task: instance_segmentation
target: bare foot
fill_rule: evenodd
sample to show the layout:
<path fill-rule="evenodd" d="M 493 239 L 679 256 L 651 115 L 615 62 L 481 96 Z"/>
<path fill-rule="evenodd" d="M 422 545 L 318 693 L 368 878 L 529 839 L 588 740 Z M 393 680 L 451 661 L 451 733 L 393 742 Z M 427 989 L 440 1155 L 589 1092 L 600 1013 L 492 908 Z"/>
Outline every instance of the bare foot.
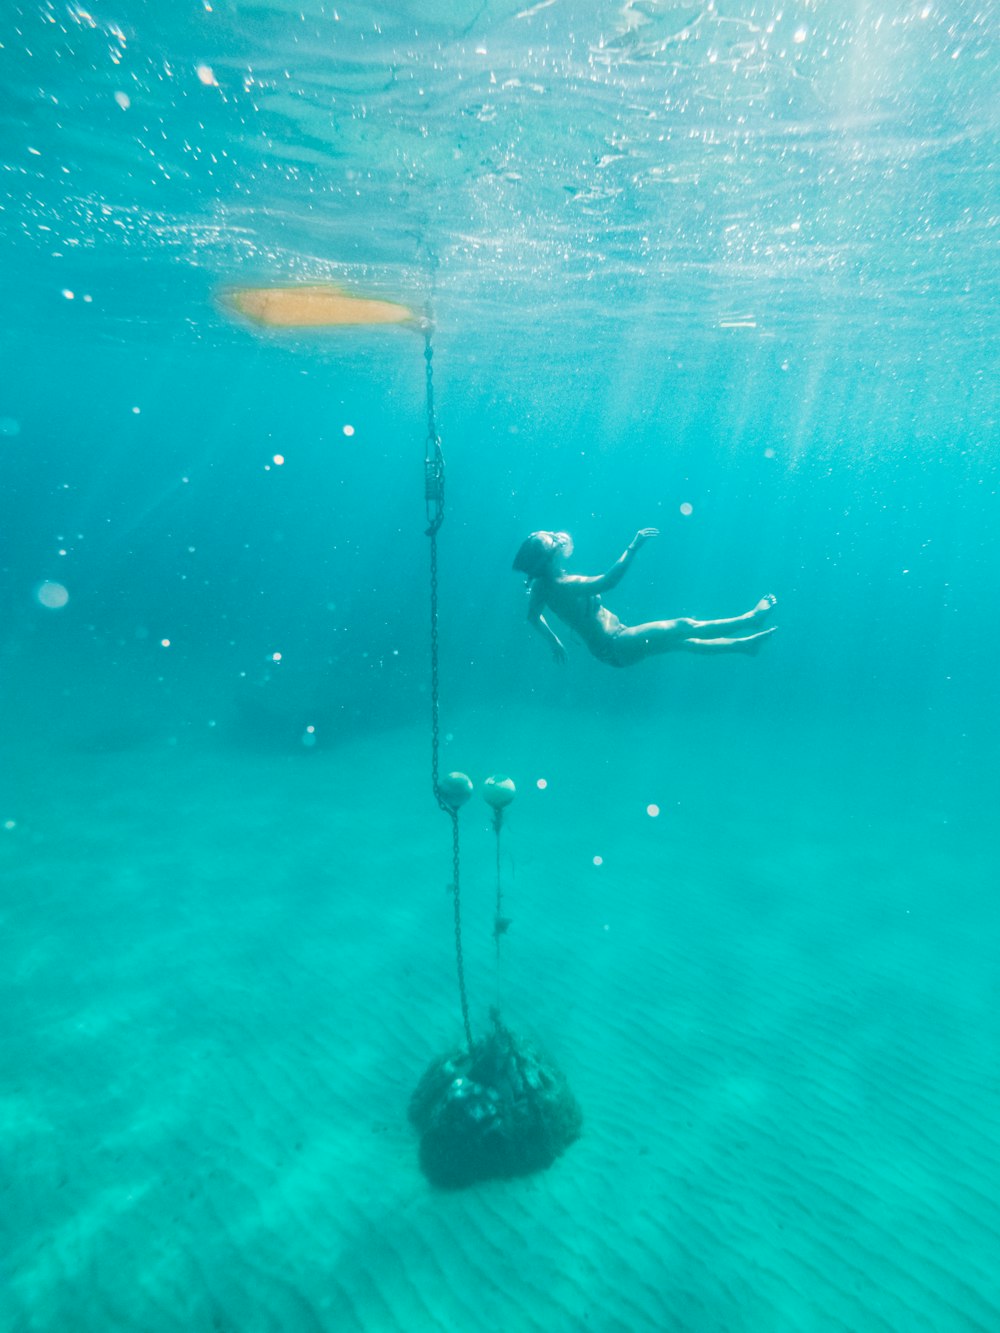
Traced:
<path fill-rule="evenodd" d="M 750 655 L 755 655 L 759 652 L 762 642 L 768 638 L 776 632 L 776 626 L 761 631 L 752 635 L 732 640 L 733 649 Z"/>
<path fill-rule="evenodd" d="M 755 620 L 761 619 L 770 614 L 773 610 L 776 604 L 776 597 L 772 594 L 766 594 L 755 606 L 752 613 Z"/>

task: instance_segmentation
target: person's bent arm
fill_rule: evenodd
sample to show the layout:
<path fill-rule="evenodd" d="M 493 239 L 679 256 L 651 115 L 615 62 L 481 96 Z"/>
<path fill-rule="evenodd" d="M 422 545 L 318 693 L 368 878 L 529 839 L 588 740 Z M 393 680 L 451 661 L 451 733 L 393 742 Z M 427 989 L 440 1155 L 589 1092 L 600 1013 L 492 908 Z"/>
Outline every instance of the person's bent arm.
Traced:
<path fill-rule="evenodd" d="M 555 659 L 559 662 L 564 662 L 567 656 L 565 648 L 558 636 L 549 625 L 542 614 L 544 599 L 538 596 L 533 590 L 529 603 L 528 614 L 528 621 L 546 640 L 553 652 Z"/>
<path fill-rule="evenodd" d="M 581 580 L 587 584 L 589 593 L 599 593 L 613 588 L 620 582 L 632 561 L 635 554 L 648 539 L 659 535 L 658 530 L 654 528 L 646 528 L 639 531 L 626 549 L 609 571 L 603 575 Z"/>

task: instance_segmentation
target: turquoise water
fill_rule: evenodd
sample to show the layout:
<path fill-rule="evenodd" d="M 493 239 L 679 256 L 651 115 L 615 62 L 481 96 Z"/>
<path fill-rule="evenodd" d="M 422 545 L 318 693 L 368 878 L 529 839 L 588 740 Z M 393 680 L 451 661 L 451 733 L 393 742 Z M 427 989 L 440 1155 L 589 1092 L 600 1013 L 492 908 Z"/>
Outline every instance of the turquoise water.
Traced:
<path fill-rule="evenodd" d="M 149 4 L 16 7 L 0 29 L 3 288 L 0 820 L 0 1121 L 3 1125 L 0 1328 L 23 1329 L 985 1329 L 1000 1324 L 995 955 L 999 715 L 995 683 L 997 536 L 996 27 L 975 5 L 544 4 Z M 435 404 L 448 475 L 440 544 L 443 766 L 518 780 L 503 863 L 514 918 L 503 978 L 509 1020 L 553 1050 L 584 1110 L 584 1136 L 546 1175 L 442 1196 L 420 1177 L 405 1105 L 422 1069 L 461 1035 L 451 951 L 450 832 L 431 795 L 423 340 L 408 327 L 267 334 L 227 315 L 219 295 L 229 285 L 322 280 L 432 312 Z M 662 529 L 608 601 L 623 620 L 739 614 L 772 590 L 779 632 L 755 659 L 672 656 L 611 672 L 574 643 L 561 670 L 528 628 L 512 554 L 533 528 L 571 530 L 577 572 L 602 572 L 645 525 Z M 463 818 L 469 983 L 477 1029 L 492 1002 L 491 836 L 479 801 Z"/>

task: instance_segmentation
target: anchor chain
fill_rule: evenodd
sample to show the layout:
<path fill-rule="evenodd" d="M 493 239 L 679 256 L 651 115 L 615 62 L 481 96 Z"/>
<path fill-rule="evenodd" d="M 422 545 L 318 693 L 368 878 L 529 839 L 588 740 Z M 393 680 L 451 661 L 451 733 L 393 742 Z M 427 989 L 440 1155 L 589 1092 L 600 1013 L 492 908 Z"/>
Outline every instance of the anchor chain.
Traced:
<path fill-rule="evenodd" d="M 464 972 L 464 961 L 462 944 L 460 882 L 459 823 L 457 810 L 451 809 L 449 813 L 452 821 L 453 837 L 453 876 L 454 925 L 458 983 L 464 1028 L 468 1047 L 472 1050 L 473 1042 Z"/>
<path fill-rule="evenodd" d="M 424 346 L 427 424 L 424 465 L 426 514 L 428 523 L 426 534 L 430 540 L 430 606 L 432 785 L 437 805 L 447 813 L 453 813 L 442 797 L 439 784 L 440 723 L 438 599 L 439 594 L 437 536 L 444 519 L 444 460 L 435 420 L 433 389 L 433 366 L 432 322 L 428 318 L 424 322 Z"/>
<path fill-rule="evenodd" d="M 462 939 L 459 822 L 457 810 L 443 799 L 439 779 L 440 725 L 438 598 L 438 565 L 437 536 L 444 519 L 444 461 L 434 413 L 432 321 L 428 317 L 424 321 L 424 352 L 427 425 L 424 462 L 425 502 L 428 527 L 426 533 L 430 540 L 430 601 L 432 784 L 437 805 L 451 818 L 453 847 L 453 880 L 452 884 L 457 975 L 463 1022 L 468 1048 L 472 1048 L 473 1042 L 465 980 Z"/>

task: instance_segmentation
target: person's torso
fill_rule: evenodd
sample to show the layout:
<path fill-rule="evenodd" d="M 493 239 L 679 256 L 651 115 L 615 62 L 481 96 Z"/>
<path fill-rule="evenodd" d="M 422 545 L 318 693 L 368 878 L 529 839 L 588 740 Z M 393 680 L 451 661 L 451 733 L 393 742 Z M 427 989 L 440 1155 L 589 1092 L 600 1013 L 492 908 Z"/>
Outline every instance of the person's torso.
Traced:
<path fill-rule="evenodd" d="M 551 582 L 545 584 L 545 600 L 554 615 L 589 643 L 621 628 L 621 623 L 615 615 L 603 606 L 599 595 L 587 592 L 580 584 Z"/>

